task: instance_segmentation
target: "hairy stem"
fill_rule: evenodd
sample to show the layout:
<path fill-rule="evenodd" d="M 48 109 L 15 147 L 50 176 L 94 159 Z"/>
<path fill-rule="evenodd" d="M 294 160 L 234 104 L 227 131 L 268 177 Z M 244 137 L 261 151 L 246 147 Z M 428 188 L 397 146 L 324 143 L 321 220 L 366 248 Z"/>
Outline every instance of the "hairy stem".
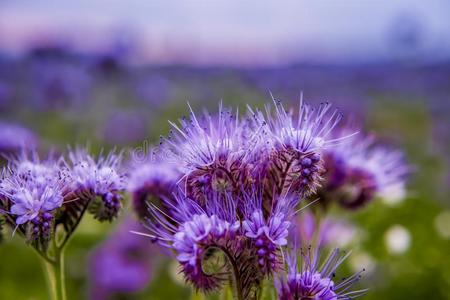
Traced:
<path fill-rule="evenodd" d="M 236 262 L 233 257 L 225 248 L 221 247 L 218 248 L 226 255 L 226 256 L 229 262 L 232 267 L 233 279 L 233 283 L 232 285 L 234 289 L 234 293 L 233 294 L 236 300 L 244 300 L 243 290 L 242 283 L 241 283 L 239 270 L 237 266 Z"/>

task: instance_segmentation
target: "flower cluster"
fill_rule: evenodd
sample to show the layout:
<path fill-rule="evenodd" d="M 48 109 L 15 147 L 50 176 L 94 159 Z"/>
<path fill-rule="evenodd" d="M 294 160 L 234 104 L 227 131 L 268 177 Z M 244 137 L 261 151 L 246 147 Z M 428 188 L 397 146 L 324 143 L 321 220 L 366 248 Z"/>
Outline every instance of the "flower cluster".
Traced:
<path fill-rule="evenodd" d="M 112 154 L 104 158 L 94 159 L 84 150 L 71 151 L 67 162 L 63 156 L 57 157 L 51 156 L 45 160 L 40 160 L 37 154 L 33 152 L 30 156 L 24 153 L 16 159 L 10 161 L 9 165 L 3 169 L 0 184 L 0 205 L 1 211 L 9 224 L 26 237 L 28 242 L 32 243 L 35 247 L 44 251 L 47 247 L 57 228 L 60 224 L 67 238 L 71 234 L 88 206 L 99 220 L 110 220 L 117 215 L 120 204 L 120 197 L 119 192 L 124 189 L 123 182 L 124 175 L 118 173 L 120 157 Z M 95 205 L 96 201 L 100 201 L 102 205 Z"/>
<path fill-rule="evenodd" d="M 181 267 L 184 278 L 197 289 L 204 291 L 217 290 L 228 279 L 233 278 L 232 283 L 237 299 L 256 299 L 262 281 L 273 276 L 284 268 L 283 249 L 288 246 L 291 226 L 300 199 L 315 192 L 321 184 L 324 169 L 323 150 L 333 146 L 341 139 L 330 133 L 342 117 L 327 104 L 323 104 L 316 110 L 311 106 L 301 103 L 298 113 L 286 111 L 280 102 L 274 100 L 274 109 L 268 106 L 264 115 L 261 111 L 249 109 L 247 116 L 242 118 L 221 106 L 217 117 L 206 113 L 200 118 L 191 111 L 190 118 L 181 119 L 180 125 L 172 123 L 173 129 L 168 137 L 161 139 L 160 147 L 155 150 L 148 162 L 132 168 L 128 187 L 133 196 L 134 209 L 150 233 L 143 233 L 159 244 L 172 250 Z"/>
<path fill-rule="evenodd" d="M 116 217 L 121 207 L 121 197 L 119 192 L 125 189 L 126 182 L 124 174 L 119 173 L 119 168 L 121 156 L 111 153 L 105 157 L 101 156 L 96 160 L 84 150 L 80 149 L 69 153 L 69 163 L 67 163 L 71 175 L 72 183 L 72 188 L 79 197 L 85 199 L 93 199 L 90 209 L 96 219 L 103 221 L 107 220 L 110 221 Z"/>
<path fill-rule="evenodd" d="M 348 223 L 329 218 L 318 220 L 323 211 L 317 211 L 296 217 L 301 199 L 319 200 L 324 204 L 334 201 L 348 207 L 355 207 L 395 187 L 403 188 L 407 168 L 399 152 L 386 150 L 367 138 L 355 138 L 355 132 L 335 129 L 343 117 L 326 102 L 315 108 L 301 102 L 298 111 L 286 110 L 281 102 L 274 100 L 274 105 L 265 107 L 265 112 L 248 108 L 248 113 L 242 117 L 220 106 L 218 115 L 212 115 L 207 112 L 198 117 L 190 110 L 190 117 L 171 124 L 173 128 L 168 137 L 163 137 L 146 162 L 131 166 L 128 188 L 132 195 L 135 210 L 148 232 L 139 233 L 169 250 L 177 260 L 185 279 L 198 290 L 208 292 L 219 289 L 227 281 L 232 286 L 236 299 L 257 299 L 263 280 L 276 278 L 279 300 L 320 299 L 332 300 L 350 298 L 361 295 L 362 291 L 350 292 L 351 285 L 360 277 L 359 273 L 339 283 L 334 281 L 334 272 L 347 256 L 341 257 L 338 250 L 333 251 L 320 268 L 318 248 L 338 242 L 341 246 L 350 241 L 355 231 Z M 286 268 L 285 253 L 299 238 L 302 244 L 314 244 L 316 249 L 301 252 L 302 266 L 297 266 L 298 253 L 288 255 L 287 276 L 278 276 Z"/>

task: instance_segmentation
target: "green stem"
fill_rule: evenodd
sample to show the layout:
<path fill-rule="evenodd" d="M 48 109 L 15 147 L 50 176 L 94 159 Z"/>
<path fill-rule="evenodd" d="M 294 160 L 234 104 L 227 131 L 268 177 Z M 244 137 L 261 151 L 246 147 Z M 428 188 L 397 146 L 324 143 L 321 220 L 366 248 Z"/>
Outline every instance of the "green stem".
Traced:
<path fill-rule="evenodd" d="M 59 249 L 55 255 L 54 262 L 50 262 L 46 260 L 42 259 L 43 264 L 44 266 L 44 270 L 46 274 L 46 278 L 50 295 L 50 299 L 55 300 L 66 300 L 65 280 L 64 269 L 64 253 L 63 249 Z"/>

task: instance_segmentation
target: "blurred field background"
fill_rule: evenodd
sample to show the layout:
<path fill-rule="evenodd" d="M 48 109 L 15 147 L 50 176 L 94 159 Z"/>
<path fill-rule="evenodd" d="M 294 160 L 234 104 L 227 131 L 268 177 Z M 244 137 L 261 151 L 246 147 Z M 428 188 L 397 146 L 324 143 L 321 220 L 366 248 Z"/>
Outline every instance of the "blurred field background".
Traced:
<path fill-rule="evenodd" d="M 170 129 L 167 120 L 175 120 L 188 113 L 187 101 L 197 111 L 207 108 L 214 111 L 221 100 L 227 106 L 237 106 L 243 113 L 247 104 L 261 106 L 271 100 L 271 94 L 287 104 L 297 104 L 302 93 L 308 102 L 331 101 L 350 118 L 362 124 L 364 130 L 377 132 L 381 141 L 404 149 L 414 170 L 409 183 L 408 195 L 403 202 L 376 201 L 356 213 L 334 212 L 356 225 L 352 241 L 344 247 L 353 252 L 346 265 L 347 270 L 367 269 L 362 286 L 371 288 L 365 299 L 450 299 L 450 38 L 450 5 L 445 1 L 353 1 L 342 3 L 322 1 L 288 1 L 284 6 L 275 2 L 244 4 L 237 1 L 212 3 L 171 1 L 146 3 L 142 1 L 79 1 L 65 4 L 48 0 L 30 3 L 26 1 L 0 1 L 0 113 L 2 126 L 12 124 L 26 128 L 35 135 L 40 151 L 63 150 L 69 145 L 88 144 L 94 152 L 112 148 L 145 151 Z M 93 267 L 92 251 L 111 236 L 121 222 L 101 224 L 87 218 L 82 224 L 67 251 L 68 299 L 189 299 L 190 291 L 177 277 L 176 268 L 147 243 L 143 246 L 148 252 L 148 273 L 139 277 L 143 281 L 136 292 L 93 296 L 96 286 L 88 280 L 107 270 Z M 0 247 L 0 299 L 47 299 L 46 288 L 37 257 L 20 239 L 6 232 Z M 111 269 L 121 268 L 112 261 Z M 130 215 L 129 209 L 121 215 Z"/>

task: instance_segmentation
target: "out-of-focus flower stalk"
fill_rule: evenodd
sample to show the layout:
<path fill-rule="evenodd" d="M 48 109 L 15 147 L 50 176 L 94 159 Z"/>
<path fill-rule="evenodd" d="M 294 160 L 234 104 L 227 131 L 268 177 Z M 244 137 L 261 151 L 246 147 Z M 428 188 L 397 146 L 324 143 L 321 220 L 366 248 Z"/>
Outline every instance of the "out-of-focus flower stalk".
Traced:
<path fill-rule="evenodd" d="M 65 280 L 64 251 L 64 245 L 63 248 L 56 250 L 57 253 L 53 259 L 46 259 L 41 256 L 42 264 L 46 275 L 46 279 L 48 287 L 48 291 L 50 292 L 50 298 L 53 300 L 63 300 L 67 299 L 66 296 Z"/>

